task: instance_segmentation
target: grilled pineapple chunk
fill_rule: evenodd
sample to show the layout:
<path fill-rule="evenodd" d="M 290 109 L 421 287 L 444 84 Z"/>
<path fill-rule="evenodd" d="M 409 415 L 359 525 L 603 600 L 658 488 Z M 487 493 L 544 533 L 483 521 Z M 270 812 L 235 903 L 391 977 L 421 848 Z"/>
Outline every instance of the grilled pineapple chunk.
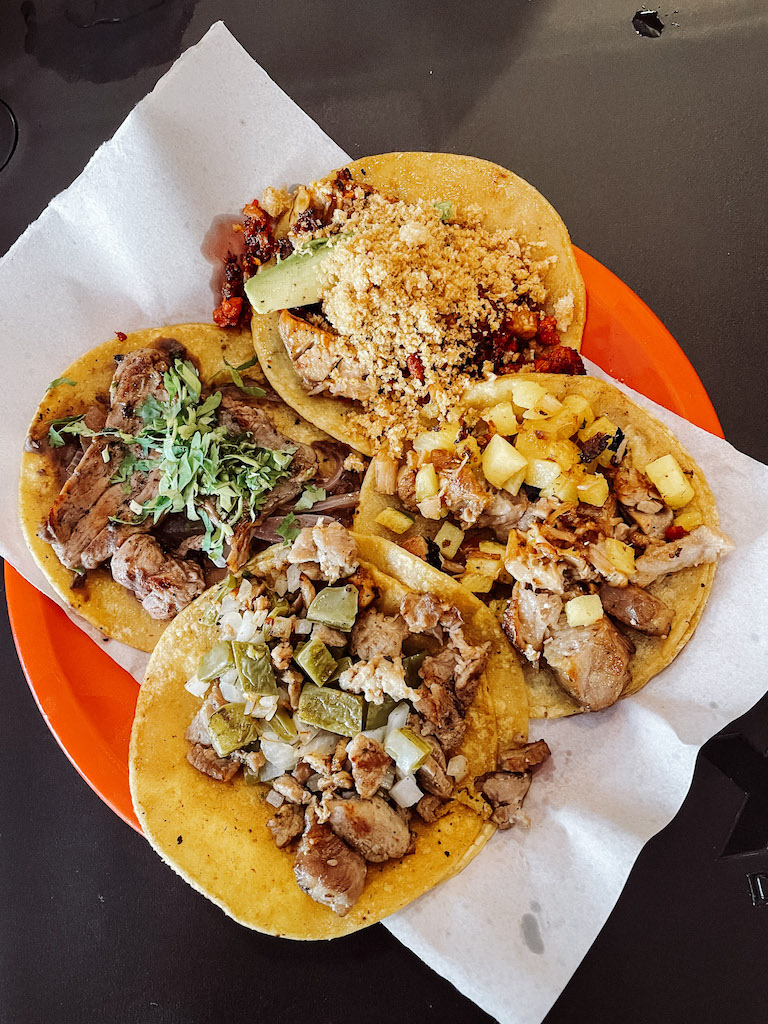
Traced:
<path fill-rule="evenodd" d="M 427 463 L 418 470 L 415 481 L 415 493 L 417 504 L 438 494 L 439 488 L 439 483 L 435 469 L 431 463 Z"/>
<path fill-rule="evenodd" d="M 594 413 L 588 401 L 580 395 L 567 395 L 562 402 L 563 407 L 573 413 L 576 417 L 580 428 L 584 428 L 594 421 L 595 417 Z"/>
<path fill-rule="evenodd" d="M 414 521 L 412 517 L 404 513 L 388 507 L 378 514 L 375 521 L 396 534 L 402 534 L 412 527 Z"/>
<path fill-rule="evenodd" d="M 464 532 L 447 521 L 440 528 L 435 536 L 434 540 L 442 556 L 446 558 L 451 559 L 455 556 L 464 539 Z"/>
<path fill-rule="evenodd" d="M 607 499 L 609 492 L 609 485 L 607 479 L 601 475 L 584 474 L 576 483 L 576 487 L 579 501 L 585 503 L 600 507 L 604 504 Z"/>
<path fill-rule="evenodd" d="M 459 578 L 459 581 L 465 588 L 473 593 L 489 593 L 493 586 L 495 581 L 492 577 L 476 574 L 467 573 Z"/>
<path fill-rule="evenodd" d="M 564 440 L 570 438 L 577 430 L 581 423 L 576 414 L 570 409 L 564 407 L 546 418 L 536 422 L 535 427 L 536 431 L 553 439 Z"/>
<path fill-rule="evenodd" d="M 513 401 L 516 406 L 522 409 L 528 409 L 534 407 L 547 392 L 540 384 L 534 381 L 524 380 L 516 381 L 511 384 Z"/>
<path fill-rule="evenodd" d="M 413 443 L 414 450 L 421 454 L 427 453 L 437 449 L 454 450 L 459 428 L 459 423 L 448 423 L 439 430 L 427 430 L 417 435 Z"/>
<path fill-rule="evenodd" d="M 703 524 L 703 517 L 701 512 L 697 509 L 690 509 L 679 514 L 673 521 L 673 525 L 690 532 L 697 527 Z"/>
<path fill-rule="evenodd" d="M 645 469 L 645 473 L 655 486 L 668 506 L 673 509 L 680 509 L 689 503 L 694 496 L 694 489 L 673 455 L 668 454 L 648 464 Z"/>
<path fill-rule="evenodd" d="M 499 575 L 503 568 L 503 563 L 500 558 L 495 558 L 489 555 L 484 556 L 482 554 L 468 557 L 466 565 L 466 571 L 465 575 L 473 575 L 486 576 L 495 580 Z"/>
<path fill-rule="evenodd" d="M 503 560 L 506 553 L 506 545 L 497 542 L 481 540 L 479 543 L 479 550 L 484 553 L 496 555 Z"/>
<path fill-rule="evenodd" d="M 565 606 L 566 617 L 569 626 L 573 627 L 582 626 L 589 626 L 600 620 L 604 614 L 602 605 L 599 595 L 583 595 L 568 601 Z"/>
<path fill-rule="evenodd" d="M 526 409 L 523 414 L 524 419 L 540 421 L 552 416 L 562 410 L 562 404 L 553 396 L 545 392 L 534 404 L 532 407 Z"/>
<path fill-rule="evenodd" d="M 629 577 L 635 572 L 635 553 L 632 547 L 614 538 L 607 538 L 604 542 L 604 550 L 607 557 L 617 570 Z"/>
<path fill-rule="evenodd" d="M 547 487 L 542 489 L 541 494 L 544 497 L 556 496 L 560 501 L 569 503 L 575 505 L 579 503 L 579 497 L 576 480 L 572 475 L 562 473 Z"/>
<path fill-rule="evenodd" d="M 527 471 L 525 475 L 525 483 L 529 485 L 540 489 L 550 486 L 561 473 L 560 467 L 556 462 L 547 460 L 535 459 L 529 460 Z"/>
<path fill-rule="evenodd" d="M 528 464 L 527 459 L 522 455 L 506 440 L 499 433 L 491 438 L 482 455 L 482 470 L 487 480 L 495 487 L 504 488 L 523 471 L 521 482 L 525 475 L 524 471 Z"/>
<path fill-rule="evenodd" d="M 484 417 L 496 430 L 500 434 L 506 436 L 514 435 L 518 429 L 517 417 L 511 402 L 502 402 L 492 407 Z"/>
<path fill-rule="evenodd" d="M 549 442 L 547 438 L 539 437 L 537 430 L 529 427 L 528 429 L 521 429 L 516 438 L 514 444 L 517 451 L 528 460 L 533 458 L 540 459 L 544 459 L 548 457 Z"/>

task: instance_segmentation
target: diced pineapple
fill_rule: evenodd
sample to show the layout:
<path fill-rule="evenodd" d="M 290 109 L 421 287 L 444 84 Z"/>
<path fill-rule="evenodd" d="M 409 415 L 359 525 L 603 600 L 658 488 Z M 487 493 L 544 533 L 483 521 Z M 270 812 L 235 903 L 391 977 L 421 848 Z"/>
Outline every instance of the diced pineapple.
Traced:
<path fill-rule="evenodd" d="M 459 581 L 465 588 L 473 593 L 489 593 L 493 586 L 495 581 L 492 577 L 475 574 L 466 574 L 459 577 Z"/>
<path fill-rule="evenodd" d="M 577 492 L 579 501 L 585 503 L 600 507 L 604 504 L 607 499 L 609 492 L 609 487 L 607 479 L 601 475 L 584 474 L 576 483 Z"/>
<path fill-rule="evenodd" d="M 551 439 L 567 439 L 574 435 L 581 423 L 573 411 L 564 407 L 559 411 L 535 424 L 536 431 Z"/>
<path fill-rule="evenodd" d="M 609 437 L 613 438 L 619 429 L 607 416 L 601 415 L 579 431 L 578 436 L 583 441 L 587 441 L 599 433 L 608 435 Z"/>
<path fill-rule="evenodd" d="M 520 470 L 507 480 L 502 488 L 513 496 L 517 495 L 524 481 L 527 468 L 527 461 L 526 465 L 520 468 Z"/>
<path fill-rule="evenodd" d="M 527 425 L 529 429 L 521 429 L 516 438 L 514 444 L 517 451 L 527 459 L 537 458 L 538 459 L 544 459 L 548 457 L 549 440 L 547 438 L 539 437 L 536 429 Z"/>
<path fill-rule="evenodd" d="M 603 617 L 603 608 L 599 595 L 585 595 L 572 599 L 566 603 L 565 609 L 568 625 L 572 627 L 592 625 Z"/>
<path fill-rule="evenodd" d="M 439 430 L 427 430 L 417 435 L 413 443 L 414 450 L 421 454 L 437 449 L 453 450 L 459 428 L 459 423 L 448 423 Z"/>
<path fill-rule="evenodd" d="M 427 463 L 418 470 L 415 481 L 415 493 L 417 504 L 428 498 L 434 497 L 439 492 L 439 483 L 435 469 L 431 463 Z"/>
<path fill-rule="evenodd" d="M 568 440 L 550 440 L 548 444 L 546 458 L 556 462 L 565 473 L 580 464 L 580 459 L 581 453 L 579 448 L 572 442 Z"/>
<path fill-rule="evenodd" d="M 521 409 L 528 409 L 534 407 L 539 400 L 547 393 L 543 387 L 537 382 L 528 380 L 518 380 L 511 383 L 513 403 Z"/>
<path fill-rule="evenodd" d="M 513 435 L 517 432 L 518 424 L 514 409 L 510 402 L 503 402 L 494 406 L 482 417 L 493 426 L 500 435 L 509 436 Z"/>
<path fill-rule="evenodd" d="M 548 497 L 552 496 L 557 497 L 560 501 L 576 505 L 579 499 L 575 478 L 567 474 L 561 474 L 547 488 L 543 488 L 541 493 L 543 497 Z"/>
<path fill-rule="evenodd" d="M 523 412 L 523 419 L 539 421 L 558 413 L 562 410 L 562 404 L 553 396 L 545 392 L 534 404 L 534 405 Z"/>
<path fill-rule="evenodd" d="M 555 462 L 547 460 L 531 459 L 528 464 L 528 466 L 525 476 L 525 483 L 532 487 L 541 488 L 545 488 L 549 486 L 560 476 L 561 470 L 559 465 Z"/>
<path fill-rule="evenodd" d="M 668 506 L 673 509 L 683 508 L 694 496 L 694 489 L 673 455 L 668 454 L 652 462 L 645 467 L 645 473 L 655 486 Z"/>
<path fill-rule="evenodd" d="M 497 542 L 482 540 L 479 543 L 479 550 L 485 553 L 497 555 L 501 559 L 505 558 L 506 546 Z"/>
<path fill-rule="evenodd" d="M 701 512 L 697 509 L 691 509 L 683 512 L 676 516 L 673 522 L 673 525 L 681 528 L 688 532 L 703 524 L 703 517 Z"/>
<path fill-rule="evenodd" d="M 419 511 L 424 518 L 435 520 L 443 518 L 447 515 L 448 510 L 443 508 L 439 495 L 434 495 L 425 499 L 418 503 L 418 507 Z"/>
<path fill-rule="evenodd" d="M 497 578 L 503 567 L 503 562 L 498 558 L 494 558 L 490 556 L 475 555 L 467 558 L 466 567 L 466 575 L 472 575 L 487 576 L 493 579 Z"/>
<path fill-rule="evenodd" d="M 440 528 L 435 536 L 434 540 L 439 549 L 440 553 L 446 558 L 451 559 L 455 556 L 465 536 L 464 532 L 447 521 Z"/>
<path fill-rule="evenodd" d="M 487 480 L 494 486 L 502 488 L 514 477 L 527 467 L 527 460 L 505 439 L 499 433 L 491 438 L 482 455 L 482 470 Z"/>
<path fill-rule="evenodd" d="M 588 425 L 595 419 L 594 413 L 588 401 L 580 395 L 567 395 L 562 402 L 564 408 L 574 413 L 578 421 L 580 429 Z"/>
<path fill-rule="evenodd" d="M 402 534 L 412 527 L 414 521 L 412 517 L 407 514 L 391 508 L 386 508 L 376 516 L 376 522 L 393 532 L 397 534 Z"/>
<path fill-rule="evenodd" d="M 635 553 L 632 547 L 614 538 L 607 538 L 604 542 L 604 550 L 607 557 L 617 570 L 627 576 L 631 576 L 635 570 Z"/>
<path fill-rule="evenodd" d="M 470 436 L 455 445 L 456 453 L 461 457 L 468 456 L 470 468 L 479 468 L 482 464 L 482 452 L 475 437 Z"/>

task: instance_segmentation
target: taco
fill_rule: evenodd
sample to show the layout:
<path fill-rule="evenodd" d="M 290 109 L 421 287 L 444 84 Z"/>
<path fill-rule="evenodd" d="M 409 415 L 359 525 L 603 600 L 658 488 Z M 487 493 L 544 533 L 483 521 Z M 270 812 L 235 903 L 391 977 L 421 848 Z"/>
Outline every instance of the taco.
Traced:
<path fill-rule="evenodd" d="M 389 536 L 452 576 L 491 606 L 523 661 L 532 717 L 556 717 L 604 708 L 640 689 L 675 657 L 694 632 L 711 589 L 718 557 L 733 547 L 719 528 L 714 498 L 698 465 L 665 427 L 613 386 L 595 378 L 520 374 L 484 381 L 468 391 L 460 417 L 417 435 L 401 461 L 381 454 L 373 460 L 363 486 L 355 529 Z"/>
<path fill-rule="evenodd" d="M 271 188 L 244 209 L 244 254 L 228 256 L 224 300 L 214 315 L 220 323 L 238 322 L 251 304 L 254 345 L 267 378 L 291 406 L 332 435 L 371 455 L 383 442 L 397 451 L 425 416 L 444 419 L 472 378 L 482 377 L 484 368 L 507 371 L 522 368 L 584 373 L 578 352 L 585 320 L 585 291 L 565 225 L 550 204 L 533 187 L 511 172 L 477 158 L 437 153 L 393 153 L 358 160 L 291 195 Z"/>
<path fill-rule="evenodd" d="M 273 392 L 256 365 L 248 332 L 228 332 L 206 324 L 188 324 L 123 334 L 83 355 L 50 387 L 33 420 L 22 461 L 18 506 L 22 528 L 33 556 L 58 594 L 77 612 L 107 635 L 149 652 L 170 619 L 222 575 L 222 566 L 236 568 L 247 560 L 255 541 L 274 543 L 286 512 L 315 508 L 326 514 L 350 514 L 359 490 L 360 474 L 343 469 L 351 450 L 304 421 Z M 362 470 L 362 460 L 355 454 L 354 468 Z"/>
<path fill-rule="evenodd" d="M 534 768 L 550 754 L 544 742 L 526 744 L 527 706 L 522 674 L 489 610 L 456 583 L 387 541 L 353 535 L 336 522 L 301 530 L 291 547 L 277 546 L 256 557 L 228 589 L 207 592 L 176 619 L 153 652 L 140 694 L 130 744 L 130 784 L 137 816 L 152 846 L 173 869 L 240 923 L 263 932 L 298 939 L 332 938 L 374 923 L 462 869 L 481 849 L 495 829 L 524 820 L 522 805 Z M 505 749 L 497 771 L 499 741 Z M 506 730 L 499 736 L 497 714 Z"/>

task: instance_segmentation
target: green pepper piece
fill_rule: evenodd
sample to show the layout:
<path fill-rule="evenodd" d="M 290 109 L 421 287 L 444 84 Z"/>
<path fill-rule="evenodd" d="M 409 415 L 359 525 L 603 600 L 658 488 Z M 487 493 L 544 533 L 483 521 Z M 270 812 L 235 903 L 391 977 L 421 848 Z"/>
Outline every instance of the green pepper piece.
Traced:
<path fill-rule="evenodd" d="M 272 617 L 284 617 L 289 614 L 290 610 L 289 602 L 284 598 L 274 597 L 274 602 L 271 614 Z"/>
<path fill-rule="evenodd" d="M 365 701 L 362 696 L 308 683 L 303 688 L 299 701 L 298 716 L 305 723 L 340 735 L 352 737 L 362 731 Z"/>
<path fill-rule="evenodd" d="M 403 658 L 403 665 L 405 672 L 405 682 L 411 689 L 416 689 L 421 685 L 422 681 L 419 675 L 419 670 L 428 652 L 426 650 Z"/>
<path fill-rule="evenodd" d="M 337 660 L 336 670 L 330 679 L 329 682 L 337 681 L 343 672 L 352 666 L 353 662 L 352 658 L 348 656 L 344 656 Z"/>
<path fill-rule="evenodd" d="M 318 594 L 311 603 L 307 611 L 306 617 L 311 621 L 323 623 L 331 627 L 347 632 L 351 630 L 354 625 L 358 610 L 358 589 L 354 586 L 349 584 L 343 587 L 327 587 Z"/>
<path fill-rule="evenodd" d="M 201 656 L 198 666 L 197 675 L 200 680 L 207 682 L 220 677 L 226 670 L 234 665 L 234 657 L 231 643 L 224 641 L 217 643 L 207 652 Z"/>
<path fill-rule="evenodd" d="M 241 703 L 227 703 L 211 714 L 208 723 L 208 729 L 216 752 L 220 757 L 224 757 L 248 744 L 257 740 L 260 733 L 260 727 L 258 721 L 244 714 L 245 705 Z"/>
<path fill-rule="evenodd" d="M 264 645 L 233 641 L 232 645 L 240 682 L 244 695 L 251 700 L 257 700 L 262 696 L 277 696 L 277 687 L 268 648 Z"/>
<path fill-rule="evenodd" d="M 321 686 L 328 682 L 335 672 L 337 667 L 335 659 L 323 642 L 317 638 L 313 638 L 304 646 L 296 659 L 297 663 L 315 684 Z"/>
<path fill-rule="evenodd" d="M 408 727 L 404 727 L 390 732 L 386 738 L 385 747 L 386 753 L 395 760 L 398 769 L 404 774 L 411 774 L 424 764 L 425 760 L 434 752 L 431 744 Z"/>
<path fill-rule="evenodd" d="M 291 743 L 297 738 L 297 730 L 295 725 L 291 716 L 287 711 L 280 709 L 269 720 L 269 724 L 278 737 L 283 741 Z"/>
<path fill-rule="evenodd" d="M 367 705 L 365 719 L 365 730 L 368 731 L 386 726 L 388 717 L 398 702 L 385 694 L 381 704 L 369 703 Z"/>

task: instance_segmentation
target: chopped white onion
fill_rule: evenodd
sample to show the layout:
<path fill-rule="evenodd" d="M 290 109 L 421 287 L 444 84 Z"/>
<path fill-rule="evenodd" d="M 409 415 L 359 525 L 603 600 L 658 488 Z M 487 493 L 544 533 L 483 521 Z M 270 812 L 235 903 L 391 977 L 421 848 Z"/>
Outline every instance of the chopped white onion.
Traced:
<path fill-rule="evenodd" d="M 328 732 L 324 730 L 320 730 L 315 737 L 307 742 L 302 744 L 299 750 L 301 757 L 306 753 L 322 756 L 333 753 L 339 739 L 338 735 Z"/>
<path fill-rule="evenodd" d="M 231 594 L 227 594 L 222 600 L 221 605 L 221 615 L 223 616 L 229 613 L 238 611 L 239 610 L 237 601 L 235 599 Z"/>
<path fill-rule="evenodd" d="M 229 683 L 220 680 L 219 686 L 224 700 L 230 703 L 240 703 L 244 701 L 244 695 L 242 690 L 238 684 Z"/>
<path fill-rule="evenodd" d="M 387 729 L 386 725 L 379 728 L 364 731 L 362 735 L 379 743 L 383 746 L 385 742 Z"/>
<path fill-rule="evenodd" d="M 239 674 L 236 667 L 232 666 L 223 673 L 220 678 L 220 683 L 222 683 L 234 685 L 239 683 Z"/>
<path fill-rule="evenodd" d="M 250 716 L 254 709 L 256 703 L 252 700 L 246 700 L 244 708 L 244 714 Z"/>
<path fill-rule="evenodd" d="M 299 564 L 293 564 L 288 567 L 286 575 L 287 585 L 288 592 L 294 593 L 299 589 L 300 585 L 301 570 Z"/>
<path fill-rule="evenodd" d="M 388 717 L 386 728 L 386 736 L 394 730 L 402 728 L 407 724 L 407 720 L 411 711 L 410 706 L 404 702 L 400 702 L 392 711 Z"/>
<path fill-rule="evenodd" d="M 308 635 L 312 631 L 314 623 L 307 619 L 297 619 L 295 623 L 294 629 L 297 635 Z"/>
<path fill-rule="evenodd" d="M 405 776 L 392 787 L 390 791 L 390 795 L 400 807 L 410 807 L 416 804 L 420 800 L 423 795 L 415 780 L 413 774 Z"/>
<path fill-rule="evenodd" d="M 242 625 L 242 617 L 239 612 L 231 611 L 222 615 L 221 620 L 221 628 L 223 635 L 227 638 L 232 638 L 236 636 Z"/>
<path fill-rule="evenodd" d="M 266 802 L 278 809 L 283 804 L 285 797 L 273 789 L 271 789 L 266 798 Z"/>
<path fill-rule="evenodd" d="M 468 765 L 467 758 L 463 755 L 457 755 L 449 759 L 446 770 L 447 774 L 459 781 L 465 777 L 467 773 Z"/>
<path fill-rule="evenodd" d="M 242 613 L 241 619 L 241 623 L 235 635 L 235 640 L 239 642 L 249 642 L 257 628 L 254 619 L 254 615 L 252 611 L 247 610 Z"/>
<path fill-rule="evenodd" d="M 206 682 L 199 679 L 195 673 L 188 681 L 185 685 L 186 690 L 198 698 L 204 698 L 210 685 L 210 682 Z"/>
<path fill-rule="evenodd" d="M 280 767 L 283 772 L 293 770 L 298 762 L 299 758 L 298 751 L 292 745 L 279 741 L 272 741 L 262 737 L 261 742 L 261 747 L 262 751 L 269 762 L 276 767 Z"/>
<path fill-rule="evenodd" d="M 243 579 L 237 592 L 237 598 L 240 603 L 244 604 L 248 602 L 253 592 L 253 585 L 249 579 Z"/>
<path fill-rule="evenodd" d="M 286 574 L 281 573 L 277 578 L 274 584 L 274 591 L 279 597 L 283 597 L 287 592 L 288 588 Z"/>
<path fill-rule="evenodd" d="M 260 770 L 259 775 L 260 781 L 265 782 L 270 781 L 286 773 L 284 769 L 269 762 L 266 762 L 264 766 Z"/>

